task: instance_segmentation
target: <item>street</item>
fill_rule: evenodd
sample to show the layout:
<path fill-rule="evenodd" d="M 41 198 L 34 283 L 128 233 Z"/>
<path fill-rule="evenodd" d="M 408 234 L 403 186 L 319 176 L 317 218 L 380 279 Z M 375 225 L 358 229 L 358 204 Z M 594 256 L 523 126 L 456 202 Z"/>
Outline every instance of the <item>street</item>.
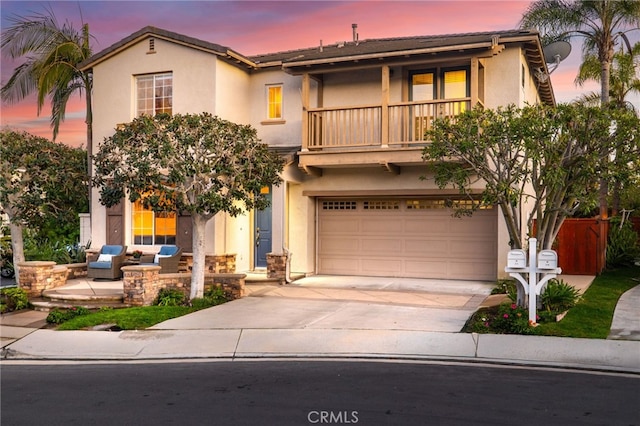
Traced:
<path fill-rule="evenodd" d="M 640 424 L 640 397 L 638 375 L 632 375 L 488 365 L 367 361 L 318 361 L 282 360 L 278 361 L 211 361 L 201 362 L 89 364 L 83 363 L 3 363 L 1 378 L 1 422 L 2 426 L 23 425 L 89 424 L 102 425 L 202 425 L 297 425 L 320 424 L 405 425 L 496 425 L 507 424 L 530 425 Z"/>

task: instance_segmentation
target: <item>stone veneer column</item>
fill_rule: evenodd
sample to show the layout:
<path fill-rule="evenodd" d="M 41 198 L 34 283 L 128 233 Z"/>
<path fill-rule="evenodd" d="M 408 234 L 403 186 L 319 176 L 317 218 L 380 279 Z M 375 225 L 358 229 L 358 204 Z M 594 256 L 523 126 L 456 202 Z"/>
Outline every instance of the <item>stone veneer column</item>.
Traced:
<path fill-rule="evenodd" d="M 27 261 L 18 263 L 19 282 L 19 286 L 26 291 L 29 297 L 40 297 L 44 290 L 55 288 L 65 284 L 66 282 L 67 268 L 63 266 L 59 266 L 53 261 Z"/>
<path fill-rule="evenodd" d="M 266 255 L 267 261 L 267 278 L 272 278 L 279 279 L 284 284 L 286 277 L 286 266 L 287 258 L 286 254 L 277 254 L 269 253 Z"/>
<path fill-rule="evenodd" d="M 158 293 L 160 285 L 159 272 L 162 267 L 151 265 L 136 265 L 132 266 L 125 266 L 120 269 L 123 271 L 123 277 L 124 303 L 135 306 L 148 306 L 152 304 Z"/>

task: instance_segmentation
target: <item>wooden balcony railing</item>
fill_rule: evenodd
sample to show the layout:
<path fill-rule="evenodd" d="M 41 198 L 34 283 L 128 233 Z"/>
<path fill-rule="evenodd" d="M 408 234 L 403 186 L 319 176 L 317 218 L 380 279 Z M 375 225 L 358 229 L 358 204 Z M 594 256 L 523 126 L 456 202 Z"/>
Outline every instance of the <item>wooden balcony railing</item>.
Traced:
<path fill-rule="evenodd" d="M 362 147 L 382 147 L 392 145 L 401 145 L 406 146 L 426 144 L 424 134 L 436 118 L 447 116 L 455 116 L 470 108 L 470 97 L 461 99 L 395 103 L 388 106 L 387 113 L 383 115 L 382 106 L 315 108 L 308 110 L 308 134 L 303 149 L 315 150 Z M 382 133 L 384 128 L 388 129 L 387 135 Z M 389 123 L 382 123 L 386 119 Z"/>

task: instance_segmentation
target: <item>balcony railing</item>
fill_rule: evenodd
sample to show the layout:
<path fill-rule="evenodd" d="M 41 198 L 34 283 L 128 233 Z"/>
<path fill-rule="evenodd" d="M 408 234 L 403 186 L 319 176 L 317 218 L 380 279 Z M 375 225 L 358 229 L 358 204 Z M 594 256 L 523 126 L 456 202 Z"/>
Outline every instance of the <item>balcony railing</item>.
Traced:
<path fill-rule="evenodd" d="M 436 118 L 448 116 L 455 116 L 470 108 L 471 101 L 469 97 L 457 99 L 415 102 L 406 102 L 390 104 L 384 115 L 382 106 L 370 106 L 319 108 L 308 109 L 308 131 L 306 148 L 310 150 L 367 147 L 380 147 L 392 145 L 411 146 L 418 146 L 423 145 L 427 142 L 424 135 Z"/>

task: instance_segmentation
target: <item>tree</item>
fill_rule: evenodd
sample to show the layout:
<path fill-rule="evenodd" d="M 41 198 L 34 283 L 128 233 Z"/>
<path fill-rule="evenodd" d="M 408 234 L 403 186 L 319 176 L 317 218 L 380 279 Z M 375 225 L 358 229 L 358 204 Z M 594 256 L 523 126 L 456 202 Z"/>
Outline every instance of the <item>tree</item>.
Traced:
<path fill-rule="evenodd" d="M 600 154 L 604 148 L 609 153 L 621 144 L 632 143 L 637 146 L 640 142 L 640 119 L 634 114 L 624 110 L 592 108 L 576 105 L 561 105 L 556 108 L 541 106 L 528 106 L 519 110 L 514 105 L 494 110 L 477 108 L 455 117 L 437 120 L 425 136 L 432 142 L 423 150 L 423 156 L 434 173 L 435 182 L 442 188 L 450 186 L 458 189 L 463 196 L 474 198 L 472 186 L 485 185 L 473 208 L 458 207 L 457 214 L 471 214 L 483 204 L 498 205 L 505 219 L 513 248 L 524 248 L 523 234 L 532 235 L 534 218 L 539 249 L 550 249 L 565 218 L 574 212 L 580 203 L 594 203 L 594 188 L 601 174 L 606 173 L 607 163 L 600 162 Z M 531 206 L 528 217 L 522 217 L 521 210 L 525 204 Z"/>
<path fill-rule="evenodd" d="M 633 104 L 626 99 L 632 93 L 640 93 L 640 78 L 636 70 L 636 62 L 640 56 L 640 43 L 637 43 L 629 49 L 629 53 L 625 53 L 622 49 L 615 53 L 612 64 L 610 78 L 610 104 L 617 108 L 635 110 Z M 613 159 L 614 166 L 609 177 L 609 183 L 613 185 L 611 199 L 612 213 L 615 217 L 620 208 L 621 191 L 630 185 L 635 185 L 634 179 L 638 176 L 632 174 L 633 167 L 628 167 L 630 163 L 636 162 L 640 153 L 629 144 L 618 148 Z M 575 80 L 576 84 L 581 86 L 589 80 L 600 81 L 601 76 L 598 58 L 594 55 L 587 55 L 580 67 L 579 73 Z M 600 105 L 600 96 L 594 93 L 584 95 L 577 101 L 589 105 Z"/>
<path fill-rule="evenodd" d="M 622 49 L 614 54 L 612 65 L 610 72 L 610 82 L 609 99 L 616 107 L 621 108 L 635 109 L 632 103 L 627 101 L 627 97 L 634 93 L 640 94 L 640 77 L 636 69 L 636 63 L 640 57 L 640 43 L 636 43 L 627 54 Z M 600 82 L 601 76 L 600 67 L 600 63 L 596 55 L 590 54 L 584 58 L 575 81 L 577 85 L 582 86 L 589 81 L 593 81 Z M 590 105 L 596 106 L 600 104 L 600 95 L 596 93 L 590 93 L 582 96 L 578 101 Z"/>
<path fill-rule="evenodd" d="M 83 24 L 80 33 L 67 20 L 63 25 L 59 24 L 52 10 L 49 9 L 44 13 L 27 17 L 15 16 L 6 17 L 11 25 L 2 32 L 1 45 L 3 55 L 12 59 L 24 58 L 24 62 L 16 68 L 9 80 L 0 90 L 2 100 L 10 103 L 19 102 L 35 92 L 37 94 L 38 116 L 40 114 L 46 98 L 51 97 L 51 114 L 50 123 L 53 130 L 53 140 L 56 140 L 61 122 L 64 121 L 67 103 L 73 94 L 84 94 L 86 102 L 87 148 L 87 158 L 90 159 L 92 154 L 92 76 L 79 70 L 78 65 L 92 56 L 88 24 Z M 90 176 L 90 161 L 87 161 L 88 172 Z"/>
<path fill-rule="evenodd" d="M 15 267 L 24 259 L 23 231 L 25 227 L 44 232 L 48 224 L 54 223 L 57 228 L 64 228 L 70 224 L 78 228 L 78 211 L 86 211 L 88 201 L 85 190 L 87 186 L 86 163 L 86 154 L 83 149 L 74 148 L 23 132 L 2 129 L 0 133 L 0 208 L 9 216 L 14 262 Z"/>
<path fill-rule="evenodd" d="M 558 40 L 579 37 L 584 38 L 583 51 L 583 58 L 594 53 L 597 57 L 600 65 L 601 99 L 602 106 L 610 101 L 610 70 L 613 59 L 615 45 L 621 39 L 626 39 L 625 32 L 640 27 L 640 0 L 537 0 L 528 7 L 520 23 L 522 28 L 537 28 L 542 34 L 545 43 Z M 608 216 L 607 202 L 608 188 L 607 181 L 603 179 L 600 183 L 600 214 L 603 219 Z M 602 153 L 601 161 L 607 161 L 607 157 Z"/>
<path fill-rule="evenodd" d="M 95 156 L 95 170 L 94 185 L 100 189 L 101 202 L 108 207 L 119 203 L 126 194 L 131 202 L 141 200 L 146 208 L 151 208 L 155 211 L 187 211 L 192 217 L 194 262 L 192 276 L 190 298 L 201 297 L 204 289 L 205 259 L 204 240 L 206 223 L 219 212 L 225 212 L 235 217 L 246 210 L 268 207 L 268 200 L 259 192 L 264 186 L 277 185 L 281 182 L 279 175 L 283 168 L 283 160 L 258 140 L 256 130 L 247 125 L 240 125 L 215 117 L 208 113 L 197 114 L 173 115 L 161 114 L 154 117 L 142 116 L 116 130 L 114 135 L 104 140 Z"/>

